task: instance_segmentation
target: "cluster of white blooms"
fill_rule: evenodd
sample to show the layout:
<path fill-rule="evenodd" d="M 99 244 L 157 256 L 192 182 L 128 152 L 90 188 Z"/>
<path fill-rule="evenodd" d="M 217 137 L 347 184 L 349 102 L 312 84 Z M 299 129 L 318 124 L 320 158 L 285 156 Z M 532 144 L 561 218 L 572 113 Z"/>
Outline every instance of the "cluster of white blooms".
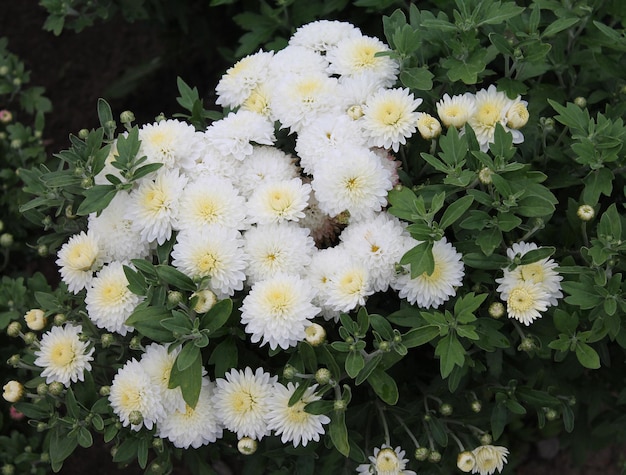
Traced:
<path fill-rule="evenodd" d="M 528 326 L 536 319 L 541 317 L 541 313 L 549 307 L 557 304 L 557 300 L 563 296 L 560 283 L 563 278 L 556 271 L 557 264 L 553 259 L 545 258 L 529 264 L 518 265 L 513 269 L 503 268 L 503 276 L 495 281 L 500 284 L 497 289 L 502 300 L 506 302 L 508 316 L 518 320 Z M 537 244 L 520 241 L 507 250 L 507 255 L 511 261 L 521 258 L 530 251 L 538 249 Z"/>
<path fill-rule="evenodd" d="M 494 474 L 496 470 L 500 473 L 503 469 L 507 459 L 509 452 L 507 448 L 502 446 L 482 445 L 471 451 L 464 451 L 459 454 L 457 460 L 457 466 L 462 472 L 469 473 L 470 471 L 474 474 L 485 475 L 490 475 Z"/>
<path fill-rule="evenodd" d="M 500 124 L 506 131 L 511 133 L 514 144 L 522 143 L 524 139 L 523 134 L 518 130 L 526 124 L 529 118 L 527 103 L 518 96 L 514 99 L 509 99 L 505 93 L 497 90 L 496 86 L 492 85 L 485 89 L 481 89 L 474 94 L 470 93 L 450 96 L 446 93 L 436 105 L 437 112 L 442 123 L 447 127 L 455 127 L 463 131 L 464 125 L 469 124 L 474 132 L 483 152 L 487 151 L 491 142 L 493 144 L 496 125 Z"/>

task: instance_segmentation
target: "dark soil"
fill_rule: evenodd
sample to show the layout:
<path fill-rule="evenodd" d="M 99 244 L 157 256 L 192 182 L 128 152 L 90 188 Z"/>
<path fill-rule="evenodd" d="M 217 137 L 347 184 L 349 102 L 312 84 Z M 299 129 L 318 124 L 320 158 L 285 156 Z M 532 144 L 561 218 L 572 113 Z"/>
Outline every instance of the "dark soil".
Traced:
<path fill-rule="evenodd" d="M 181 110 L 174 100 L 177 95 L 176 77 L 180 76 L 192 86 L 197 86 L 206 99 L 204 104 L 213 104 L 212 91 L 219 77 L 231 64 L 216 53 L 216 46 L 205 45 L 194 49 L 176 43 L 178 39 L 163 25 L 139 23 L 129 24 L 120 19 L 106 24 L 97 24 L 79 33 L 67 31 L 58 37 L 41 29 L 47 15 L 36 0 L 3 1 L 0 19 L 0 35 L 9 37 L 9 50 L 20 57 L 32 72 L 30 85 L 44 86 L 55 110 L 47 117 L 45 133 L 48 151 L 53 153 L 69 147 L 68 135 L 81 129 L 98 127 L 96 104 L 99 97 L 108 99 L 116 115 L 128 108 L 136 114 L 138 124 L 152 121 L 161 111 L 168 116 Z M 574 466 L 570 457 L 549 442 L 541 442 L 519 465 L 515 475 L 619 475 L 626 460 L 626 447 L 611 447 L 595 453 L 581 466 Z M 77 450 L 65 463 L 61 473 L 69 475 L 142 474 L 143 470 L 135 465 L 119 469 L 111 460 L 110 448 L 99 439 L 93 448 Z M 223 35 L 213 33 L 214 37 L 234 45 L 239 32 L 229 31 Z M 188 475 L 188 470 L 175 469 L 175 474 Z M 215 468 L 226 475 L 232 472 L 224 467 Z M 218 18 L 213 20 L 216 25 L 220 22 Z M 135 68 L 140 65 L 143 73 Z"/>

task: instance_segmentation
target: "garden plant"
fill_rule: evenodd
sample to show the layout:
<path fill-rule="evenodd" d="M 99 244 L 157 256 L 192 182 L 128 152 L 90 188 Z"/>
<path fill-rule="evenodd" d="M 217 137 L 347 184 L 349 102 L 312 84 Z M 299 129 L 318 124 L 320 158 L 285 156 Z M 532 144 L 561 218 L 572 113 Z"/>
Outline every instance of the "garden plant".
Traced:
<path fill-rule="evenodd" d="M 148 473 L 218 473 L 220 463 L 241 474 L 385 474 L 513 473 L 535 442 L 554 437 L 580 460 L 591 450 L 626 441 L 626 300 L 622 272 L 626 266 L 625 217 L 626 9 L 620 1 L 482 0 L 434 2 L 357 1 L 279 2 L 248 8 L 234 19 L 245 30 L 231 64 L 214 86 L 215 103 L 207 104 L 196 86 L 178 78 L 180 112 L 137 125 L 132 111 L 113 111 L 104 98 L 94 106 L 100 126 L 70 136 L 68 148 L 50 157 L 13 165 L 29 199 L 20 204 L 21 221 L 41 228 L 31 249 L 54 256 L 59 282 L 48 282 L 42 275 L 2 281 L 0 324 L 15 353 L 8 356 L 3 394 L 13 417 L 22 417 L 39 437 L 40 452 L 16 458 L 17 442 L 0 452 L 3 473 L 58 473 L 72 453 L 104 442 L 118 465 L 136 464 Z M 115 12 L 102 4 L 80 23 L 80 28 Z M 61 32 L 65 20 L 61 9 L 46 27 Z M 160 2 L 147 2 L 146 16 Z"/>

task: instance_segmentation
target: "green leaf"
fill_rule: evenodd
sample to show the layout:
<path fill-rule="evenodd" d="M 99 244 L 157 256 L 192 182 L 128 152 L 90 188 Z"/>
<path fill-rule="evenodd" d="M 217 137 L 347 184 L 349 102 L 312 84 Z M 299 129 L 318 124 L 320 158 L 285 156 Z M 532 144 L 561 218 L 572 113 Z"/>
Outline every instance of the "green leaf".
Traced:
<path fill-rule="evenodd" d="M 98 212 L 106 208 L 115 196 L 117 191 L 115 185 L 94 185 L 94 186 L 84 191 L 83 194 L 85 198 L 78 207 L 76 214 L 80 216 L 84 216 L 94 212 Z"/>
<path fill-rule="evenodd" d="M 347 356 L 345 363 L 345 368 L 348 375 L 353 379 L 357 376 L 360 371 L 364 368 L 365 364 L 364 358 L 359 351 L 350 351 Z"/>
<path fill-rule="evenodd" d="M 138 450 L 139 440 L 135 438 L 128 437 L 118 446 L 114 456 L 113 457 L 114 462 L 124 463 L 128 463 L 132 461 L 136 456 Z"/>
<path fill-rule="evenodd" d="M 384 316 L 373 314 L 369 315 L 370 323 L 373 329 L 381 335 L 385 340 L 390 341 L 394 339 L 393 329 L 391 325 Z"/>
<path fill-rule="evenodd" d="M 602 215 L 597 229 L 598 237 L 616 241 L 621 240 L 622 232 L 621 217 L 615 204 L 611 204 L 608 208 Z"/>
<path fill-rule="evenodd" d="M 467 195 L 458 199 L 449 205 L 444 212 L 439 224 L 440 228 L 444 229 L 448 227 L 458 220 L 469 208 L 474 200 L 474 196 Z"/>
<path fill-rule="evenodd" d="M 164 307 L 156 307 L 141 305 L 126 319 L 126 324 L 135 328 L 138 332 L 151 339 L 158 342 L 166 342 L 173 341 L 172 333 L 164 328 L 160 323 L 162 319 L 169 318 L 173 314 Z"/>
<path fill-rule="evenodd" d="M 288 406 L 290 407 L 294 405 L 300 401 L 311 384 L 311 380 L 306 380 L 297 384 L 294 392 L 291 396 L 288 402 Z"/>
<path fill-rule="evenodd" d="M 229 318 L 233 309 L 233 304 L 232 300 L 227 298 L 218 302 L 205 314 L 201 318 L 200 328 L 207 330 L 211 333 L 214 332 L 223 326 Z"/>
<path fill-rule="evenodd" d="M 145 279 L 140 273 L 125 265 L 124 264 L 123 268 L 126 278 L 128 281 L 128 289 L 133 293 L 137 295 L 144 296 L 146 295 L 147 288 L 147 284 Z"/>
<path fill-rule="evenodd" d="M 201 353 L 197 347 L 190 345 L 195 349 L 196 358 L 184 371 L 180 371 L 177 364 L 173 365 L 170 373 L 170 377 L 168 387 L 172 389 L 180 386 L 184 401 L 191 407 L 195 408 L 201 392 L 202 384 L 202 370 L 203 370 Z"/>
<path fill-rule="evenodd" d="M 176 359 L 176 367 L 178 371 L 183 372 L 193 364 L 200 356 L 200 349 L 194 345 L 192 341 L 189 341 L 183 345 L 182 349 L 178 355 Z"/>
<path fill-rule="evenodd" d="M 569 18 L 559 18 L 549 24 L 541 34 L 541 38 L 547 38 L 553 36 L 558 33 L 562 31 L 570 28 L 579 22 L 581 18 L 575 17 L 571 17 Z"/>
<path fill-rule="evenodd" d="M 521 257 L 520 262 L 521 265 L 527 265 L 547 258 L 553 255 L 556 249 L 553 247 L 548 246 L 544 246 L 537 249 L 534 249 L 527 252 Z"/>
<path fill-rule="evenodd" d="M 80 410 L 73 391 L 72 388 L 68 388 L 67 393 L 66 391 L 65 401 L 69 416 L 75 419 L 80 419 Z"/>
<path fill-rule="evenodd" d="M 306 370 L 314 374 L 317 369 L 317 359 L 314 348 L 306 341 L 301 341 L 298 345 L 298 351 Z"/>
<path fill-rule="evenodd" d="M 501 231 L 497 228 L 493 227 L 484 230 L 479 233 L 476 239 L 476 242 L 479 246 L 482 252 L 487 256 L 491 256 L 495 249 L 499 246 L 502 241 L 502 235 Z"/>
<path fill-rule="evenodd" d="M 238 358 L 238 349 L 235 340 L 232 338 L 227 338 L 217 345 L 214 349 L 209 359 L 208 364 L 212 364 L 215 365 L 215 377 L 222 377 L 231 369 L 237 366 Z"/>
<path fill-rule="evenodd" d="M 362 384 L 368 378 L 372 371 L 374 371 L 383 358 L 382 353 L 378 353 L 373 357 L 365 364 L 363 368 L 358 374 L 355 379 L 355 384 L 358 385 Z"/>
<path fill-rule="evenodd" d="M 99 98 L 97 102 L 97 111 L 100 124 L 105 131 L 109 128 L 109 124 L 114 120 L 111 108 L 107 101 L 103 98 Z"/>
<path fill-rule="evenodd" d="M 390 405 L 394 405 L 397 403 L 399 395 L 397 386 L 395 380 L 380 368 L 376 368 L 369 376 L 367 380 L 370 385 L 378 396 L 386 403 Z"/>
<path fill-rule="evenodd" d="M 399 263 L 403 265 L 410 264 L 411 278 L 415 278 L 425 273 L 429 275 L 433 273 L 435 268 L 434 258 L 432 252 L 433 243 L 429 241 L 420 243 L 404 254 Z"/>
<path fill-rule="evenodd" d="M 525 8 L 517 5 L 513 2 L 506 2 L 502 4 L 499 2 L 495 2 L 492 7 L 487 9 L 487 16 L 479 22 L 477 26 L 481 26 L 484 24 L 488 24 L 493 25 L 502 23 L 506 20 L 513 18 L 521 14 Z"/>
<path fill-rule="evenodd" d="M 83 426 L 79 426 L 76 439 L 79 445 L 84 448 L 90 448 L 93 444 L 93 438 L 89 430 Z"/>
<path fill-rule="evenodd" d="M 441 421 L 438 417 L 431 416 L 427 422 L 430 432 L 433 438 L 437 444 L 443 447 L 447 446 L 448 442 L 448 437 L 445 425 Z"/>
<path fill-rule="evenodd" d="M 348 457 L 350 452 L 350 445 L 349 445 L 347 429 L 345 422 L 345 411 L 335 411 L 332 415 L 328 430 L 332 443 L 339 452 L 346 457 Z"/>
<path fill-rule="evenodd" d="M 583 342 L 579 341 L 576 344 L 575 352 L 579 362 L 585 367 L 591 369 L 599 369 L 601 365 L 599 356 L 597 352 L 589 345 Z"/>
<path fill-rule="evenodd" d="M 612 171 L 605 167 L 603 167 L 596 170 L 591 170 L 587 176 L 583 180 L 585 187 L 581 196 L 581 200 L 585 203 L 593 206 L 597 204 L 601 194 L 610 197 L 613 189 L 613 181 L 615 177 Z"/>
<path fill-rule="evenodd" d="M 188 291 L 194 291 L 198 288 L 191 278 L 181 272 L 173 267 L 165 265 L 159 265 L 154 268 L 159 278 L 168 284 L 173 286 L 178 289 Z"/>
<path fill-rule="evenodd" d="M 435 325 L 426 325 L 421 327 L 412 329 L 408 332 L 402 336 L 402 344 L 409 348 L 420 346 L 425 344 L 439 336 L 439 326 Z"/>
<path fill-rule="evenodd" d="M 432 89 L 433 84 L 432 80 L 434 76 L 426 67 L 414 67 L 401 71 L 400 76 L 400 80 L 404 86 L 410 89 L 417 90 L 428 91 Z"/>
<path fill-rule="evenodd" d="M 438 342 L 435 351 L 435 355 L 439 356 L 440 360 L 440 370 L 442 378 L 446 378 L 451 372 L 455 365 L 459 366 L 463 366 L 465 359 L 465 349 L 453 333 L 449 333 Z"/>
<path fill-rule="evenodd" d="M 569 304 L 577 306 L 584 310 L 595 308 L 603 303 L 604 297 L 595 292 L 594 287 L 582 282 L 574 282 L 566 281 L 561 283 L 563 290 L 570 295 L 565 298 L 565 302 Z"/>
<path fill-rule="evenodd" d="M 537 408 L 546 407 L 553 407 L 558 406 L 561 402 L 559 399 L 549 394 L 545 391 L 537 390 L 527 387 L 518 387 L 515 393 L 521 400 Z"/>
<path fill-rule="evenodd" d="M 507 421 L 507 416 L 508 412 L 506 407 L 503 402 L 498 402 L 495 406 L 492 412 L 491 417 L 491 427 L 493 439 L 497 440 L 502 434 Z"/>
<path fill-rule="evenodd" d="M 574 426 L 574 421 L 575 417 L 572 408 L 566 402 L 562 402 L 562 416 L 565 430 L 569 433 L 573 432 Z"/>
<path fill-rule="evenodd" d="M 556 309 L 553 316 L 553 320 L 555 328 L 561 332 L 570 335 L 576 334 L 575 333 L 579 323 L 579 319 L 576 313 L 567 312 L 561 309 Z"/>
<path fill-rule="evenodd" d="M 78 440 L 74 437 L 68 437 L 68 434 L 62 425 L 55 425 L 50 431 L 49 455 L 52 466 L 55 473 L 59 472 L 62 466 L 64 460 L 65 460 L 71 455 L 78 445 Z"/>
<path fill-rule="evenodd" d="M 137 458 L 139 466 L 143 469 L 145 469 L 147 464 L 148 456 L 148 441 L 145 437 L 139 440 L 137 454 Z"/>

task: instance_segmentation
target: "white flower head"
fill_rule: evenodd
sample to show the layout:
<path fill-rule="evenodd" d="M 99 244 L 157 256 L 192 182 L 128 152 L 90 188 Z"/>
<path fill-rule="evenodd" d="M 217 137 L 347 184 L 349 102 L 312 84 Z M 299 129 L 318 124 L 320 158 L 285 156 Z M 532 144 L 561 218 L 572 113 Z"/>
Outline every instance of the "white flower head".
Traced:
<path fill-rule="evenodd" d="M 513 100 L 509 108 L 506 113 L 507 125 L 510 129 L 517 129 L 521 128 L 526 125 L 529 119 L 529 113 L 527 108 L 528 102 L 521 100 L 519 95 L 515 100 Z"/>
<path fill-rule="evenodd" d="M 17 402 L 21 399 L 24 394 L 24 386 L 19 382 L 15 380 L 9 380 L 3 387 L 3 398 L 8 402 L 13 403 Z"/>
<path fill-rule="evenodd" d="M 146 347 L 144 354 L 141 356 L 140 363 L 151 381 L 152 385 L 156 390 L 163 406 L 167 413 L 178 411 L 185 412 L 186 406 L 180 387 L 169 389 L 169 382 L 171 371 L 177 357 L 180 352 L 178 348 L 172 351 L 168 351 L 168 348 L 164 345 L 153 343 Z"/>
<path fill-rule="evenodd" d="M 508 293 L 506 298 L 508 318 L 513 318 L 528 326 L 536 319 L 541 318 L 541 312 L 545 311 L 550 304 L 549 300 L 550 296 L 541 284 L 535 283 L 529 281 L 517 280 L 514 284 L 507 288 Z"/>
<path fill-rule="evenodd" d="M 299 173 L 293 157 L 276 148 L 267 146 L 255 146 L 251 155 L 236 169 L 238 173 L 234 183 L 244 197 L 249 197 L 263 182 L 288 180 L 298 177 Z"/>
<path fill-rule="evenodd" d="M 503 469 L 509 453 L 508 448 L 500 446 L 484 445 L 476 448 L 471 452 L 475 458 L 475 465 L 471 473 L 477 473 L 481 475 L 490 475 L 494 474 L 496 470 L 500 473 Z"/>
<path fill-rule="evenodd" d="M 81 233 L 74 235 L 62 246 L 58 253 L 58 258 L 55 263 L 60 267 L 60 272 L 63 282 L 67 284 L 69 291 L 75 294 L 87 286 L 93 277 L 94 272 L 102 266 L 104 254 L 99 241 L 96 237 L 90 233 L 81 232 Z"/>
<path fill-rule="evenodd" d="M 87 314 L 97 327 L 106 329 L 108 331 L 118 333 L 123 336 L 133 331 L 132 327 L 126 325 L 125 322 L 143 298 L 131 292 L 128 288 L 129 283 L 125 274 L 122 262 L 111 262 L 100 270 L 96 277 L 92 280 L 87 292 L 85 299 Z"/>
<path fill-rule="evenodd" d="M 147 257 L 150 251 L 149 242 L 141 238 L 139 229 L 135 228 L 128 214 L 132 200 L 129 192 L 118 191 L 113 199 L 105 209 L 98 215 L 91 213 L 88 218 L 88 233 L 96 237 L 103 252 L 104 262 L 119 261 L 128 261 L 132 259 L 141 259 Z"/>
<path fill-rule="evenodd" d="M 399 291 L 400 298 L 406 298 L 409 303 L 416 304 L 422 308 L 436 308 L 456 294 L 456 288 L 461 285 L 464 274 L 464 267 L 461 254 L 444 238 L 434 243 L 432 250 L 435 265 L 432 274 L 423 273 L 412 280 L 410 272 L 399 274 L 390 286 Z M 413 240 L 415 246 L 418 242 Z"/>
<path fill-rule="evenodd" d="M 328 66 L 328 62 L 325 57 L 303 46 L 292 45 L 276 52 L 270 65 L 268 83 L 274 85 L 286 77 L 294 75 L 307 75 L 312 74 L 325 73 Z"/>
<path fill-rule="evenodd" d="M 381 53 L 390 51 L 389 47 L 377 38 L 366 36 L 355 36 L 341 40 L 336 47 L 329 51 L 326 56 L 330 64 L 328 69 L 330 74 L 336 74 L 342 76 L 356 76 L 369 73 L 373 74 L 379 78 L 385 87 L 390 87 L 396 82 L 399 69 L 399 65 L 397 61 L 388 56 L 377 56 L 377 53 Z"/>
<path fill-rule="evenodd" d="M 368 140 L 370 146 L 382 147 L 397 152 L 401 144 L 405 144 L 407 139 L 416 131 L 419 115 L 416 111 L 423 99 L 415 99 L 412 93 L 406 88 L 396 88 L 394 89 L 381 89 L 367 100 L 363 109 L 363 116 L 360 120 L 361 125 Z"/>
<path fill-rule="evenodd" d="M 180 230 L 195 229 L 207 226 L 216 225 L 243 230 L 247 227 L 245 198 L 241 196 L 230 180 L 216 176 L 201 175 L 186 186 L 182 193 L 180 201 L 180 210 L 175 223 L 175 227 Z"/>
<path fill-rule="evenodd" d="M 223 155 L 231 155 L 239 160 L 243 160 L 253 153 L 253 143 L 257 144 L 272 145 L 275 141 L 273 124 L 265 116 L 246 110 L 240 110 L 237 112 L 232 112 L 222 119 L 214 122 L 209 126 L 205 132 L 205 137 L 209 144 L 214 147 Z"/>
<path fill-rule="evenodd" d="M 349 147 L 337 150 L 331 159 L 320 163 L 316 168 L 316 173 L 312 182 L 312 186 L 319 204 L 320 209 L 333 218 L 344 211 L 349 211 L 351 219 L 361 219 L 380 211 L 387 203 L 387 192 L 392 188 L 391 175 L 390 171 L 381 164 L 381 158 L 369 149 Z"/>
<path fill-rule="evenodd" d="M 298 387 L 291 382 L 286 386 L 279 383 L 275 384 L 270 403 L 270 409 L 268 417 L 268 429 L 273 430 L 276 435 L 280 435 L 283 443 L 291 442 L 296 447 L 300 445 L 305 446 L 311 441 L 320 441 L 320 435 L 325 433 L 324 424 L 330 423 L 330 418 L 325 415 L 316 415 L 305 412 L 304 408 L 308 403 L 322 399 L 314 393 L 318 385 L 313 385 L 308 388 L 299 401 L 289 407 L 289 400 Z"/>
<path fill-rule="evenodd" d="M 464 451 L 459 453 L 457 457 L 457 468 L 463 472 L 468 473 L 473 470 L 476 464 L 476 459 L 473 453 L 469 451 Z"/>
<path fill-rule="evenodd" d="M 280 122 L 282 128 L 289 128 L 291 132 L 299 132 L 316 120 L 319 116 L 330 113 L 335 114 L 339 113 L 338 94 L 338 86 L 336 78 L 332 78 L 321 72 L 312 72 L 307 74 L 293 74 L 283 77 L 274 89 L 271 99 L 273 116 Z"/>
<path fill-rule="evenodd" d="M 235 108 L 242 105 L 250 96 L 256 88 L 267 80 L 269 67 L 271 63 L 274 53 L 270 52 L 259 51 L 241 59 L 228 69 L 216 86 L 217 104 L 226 107 Z"/>
<path fill-rule="evenodd" d="M 269 410 L 269 402 L 277 377 L 264 372 L 262 368 L 258 368 L 253 372 L 251 368 L 247 367 L 243 370 L 231 369 L 224 377 L 216 379 L 216 387 L 213 398 L 214 407 L 217 416 L 225 428 L 236 434 L 238 438 L 247 437 L 259 440 L 270 433 L 267 427 L 267 418 Z"/>
<path fill-rule="evenodd" d="M 366 300 L 368 296 L 374 293 L 371 283 L 370 273 L 365 263 L 349 256 L 349 258 L 337 263 L 332 270 L 326 289 L 326 298 L 323 304 L 328 307 L 336 311 L 343 312 L 349 312 L 357 307 L 365 305 Z"/>
<path fill-rule="evenodd" d="M 394 449 L 388 445 L 384 444 L 379 448 L 374 448 L 374 455 L 368 457 L 369 463 L 359 465 L 357 468 L 357 474 L 395 475 L 416 475 L 416 472 L 409 470 L 404 470 L 409 460 L 405 458 L 405 451 L 399 446 Z"/>
<path fill-rule="evenodd" d="M 251 223 L 267 224 L 288 221 L 297 221 L 305 217 L 304 210 L 308 205 L 308 201 L 311 188 L 310 184 L 304 184 L 300 178 L 294 178 L 289 180 L 264 182 L 266 183 L 261 184 L 248 200 L 248 213 Z"/>
<path fill-rule="evenodd" d="M 187 405 L 181 410 L 168 411 L 158 422 L 158 435 L 169 440 L 176 447 L 186 449 L 190 447 L 197 448 L 214 442 L 223 436 L 223 430 L 219 422 L 213 401 L 214 384 L 204 377 L 198 401 L 193 408 Z"/>
<path fill-rule="evenodd" d="M 181 168 L 189 169 L 193 168 L 197 154 L 195 150 L 196 142 L 196 132 L 193 126 L 185 122 L 173 119 L 168 119 L 150 124 L 146 124 L 139 129 L 139 136 L 140 144 L 138 157 L 147 156 L 146 163 L 163 163 L 163 169 L 171 170 Z"/>
<path fill-rule="evenodd" d="M 425 113 L 418 113 L 417 124 L 417 128 L 421 136 L 426 140 L 431 140 L 439 136 L 442 132 L 442 128 L 440 122 L 434 117 L 429 114 Z"/>
<path fill-rule="evenodd" d="M 130 426 L 132 430 L 138 431 L 144 426 L 149 430 L 166 414 L 161 400 L 159 388 L 155 386 L 145 369 L 137 360 L 133 359 L 126 362 L 124 366 L 120 368 L 113 379 L 110 390 L 109 401 L 114 412 L 120 419 L 124 427 Z M 140 422 L 136 423 L 136 416 L 140 416 Z"/>
<path fill-rule="evenodd" d="M 474 95 L 470 93 L 466 93 L 462 95 L 455 95 L 451 97 L 446 93 L 436 105 L 438 115 L 442 123 L 447 127 L 454 127 L 458 129 L 463 128 L 469 119 L 474 113 L 476 108 Z"/>
<path fill-rule="evenodd" d="M 210 289 L 221 299 L 232 296 L 236 290 L 242 290 L 245 277 L 244 271 L 246 264 L 242 246 L 244 242 L 239 231 L 221 226 L 214 225 L 195 230 L 189 229 L 179 233 L 171 254 L 173 259 L 172 265 L 185 274 L 193 279 L 210 277 L 208 284 Z"/>
<path fill-rule="evenodd" d="M 154 180 L 143 180 L 138 187 L 131 194 L 131 201 L 128 211 L 128 216 L 132 221 L 134 230 L 138 232 L 142 240 L 149 242 L 155 241 L 160 245 L 170 239 L 174 223 L 177 218 L 179 210 L 180 197 L 187 182 L 187 177 L 180 174 L 178 170 L 158 172 Z"/>
<path fill-rule="evenodd" d="M 278 273 L 303 274 L 310 260 L 315 248 L 315 244 L 308 229 L 300 227 L 295 223 L 286 222 L 277 224 L 259 225 L 251 228 L 244 234 L 245 249 L 248 265 L 246 272 L 250 284 L 273 276 Z"/>
<path fill-rule="evenodd" d="M 361 31 L 356 27 L 350 23 L 346 22 L 326 20 L 318 20 L 306 24 L 298 28 L 289 40 L 289 46 L 300 46 L 311 50 L 317 53 L 324 54 L 335 47 L 342 39 L 362 36 Z"/>
<path fill-rule="evenodd" d="M 312 301 L 315 296 L 315 292 L 307 281 L 294 274 L 285 274 L 281 273 L 262 281 L 255 283 L 248 294 L 244 299 L 241 308 L 241 322 L 245 327 L 245 332 L 251 335 L 251 342 L 256 343 L 261 341 L 261 346 L 268 344 L 273 351 L 278 347 L 285 349 L 296 345 L 306 337 L 305 330 L 312 318 L 316 316 L 320 309 L 313 305 Z"/>
<path fill-rule="evenodd" d="M 71 382 L 84 381 L 84 371 L 91 371 L 91 362 L 93 358 L 94 347 L 89 348 L 89 344 L 81 340 L 82 326 L 78 325 L 67 324 L 61 327 L 53 327 L 42 336 L 39 349 L 33 353 L 36 357 L 34 364 L 45 369 L 41 373 L 41 377 L 46 377 L 46 383 L 59 382 L 66 387 L 70 386 Z"/>

